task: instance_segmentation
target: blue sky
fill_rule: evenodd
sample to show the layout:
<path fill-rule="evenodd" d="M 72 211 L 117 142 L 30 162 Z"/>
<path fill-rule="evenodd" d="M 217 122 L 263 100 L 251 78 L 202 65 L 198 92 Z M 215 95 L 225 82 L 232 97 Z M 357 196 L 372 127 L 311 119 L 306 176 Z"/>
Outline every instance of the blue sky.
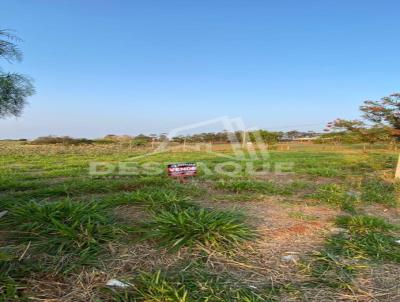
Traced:
<path fill-rule="evenodd" d="M 224 116 L 241 117 L 247 126 L 278 130 L 321 130 L 325 123 L 338 117 L 355 118 L 359 117 L 358 107 L 365 99 L 376 99 L 399 90 L 400 71 L 400 27 L 398 21 L 399 1 L 298 1 L 236 0 L 170 1 L 32 0 L 0 0 L 0 28 L 13 28 L 24 41 L 21 45 L 24 55 L 23 63 L 11 65 L 1 62 L 3 69 L 13 70 L 29 75 L 35 79 L 37 94 L 29 99 L 29 105 L 19 119 L 0 120 L 0 138 L 30 138 L 49 134 L 82 137 L 99 137 L 109 134 L 165 133 L 174 128 Z"/>

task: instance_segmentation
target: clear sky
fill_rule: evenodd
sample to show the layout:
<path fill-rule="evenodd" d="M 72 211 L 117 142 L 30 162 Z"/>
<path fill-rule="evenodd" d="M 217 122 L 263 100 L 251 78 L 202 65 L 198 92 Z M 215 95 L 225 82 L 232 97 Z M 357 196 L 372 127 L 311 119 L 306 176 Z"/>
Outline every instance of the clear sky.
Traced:
<path fill-rule="evenodd" d="M 338 117 L 355 118 L 359 117 L 358 107 L 365 99 L 375 99 L 400 90 L 400 26 L 399 21 L 400 1 L 374 0 L 298 1 L 240 0 L 147 0 L 137 1 L 107 0 L 0 0 L 0 28 L 13 28 L 24 41 L 20 46 L 24 53 L 24 62 L 11 65 L 1 62 L 3 69 L 13 70 L 29 75 L 35 79 L 37 94 L 29 99 L 29 105 L 19 119 L 0 120 L 0 138 L 30 138 L 49 134 L 79 137 L 99 137 L 108 134 L 166 133 L 174 128 L 223 116 L 241 117 L 247 126 L 278 130 L 321 130 L 325 123 Z"/>

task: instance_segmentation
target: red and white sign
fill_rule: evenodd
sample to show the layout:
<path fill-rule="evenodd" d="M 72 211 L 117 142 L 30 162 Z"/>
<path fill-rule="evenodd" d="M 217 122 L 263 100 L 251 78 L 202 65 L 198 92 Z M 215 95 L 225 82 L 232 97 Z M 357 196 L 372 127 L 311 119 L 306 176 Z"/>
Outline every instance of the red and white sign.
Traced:
<path fill-rule="evenodd" d="M 179 163 L 175 164 L 169 164 L 167 169 L 168 173 L 168 176 L 173 177 L 184 177 L 195 176 L 197 172 L 197 168 L 196 164 L 192 163 Z"/>

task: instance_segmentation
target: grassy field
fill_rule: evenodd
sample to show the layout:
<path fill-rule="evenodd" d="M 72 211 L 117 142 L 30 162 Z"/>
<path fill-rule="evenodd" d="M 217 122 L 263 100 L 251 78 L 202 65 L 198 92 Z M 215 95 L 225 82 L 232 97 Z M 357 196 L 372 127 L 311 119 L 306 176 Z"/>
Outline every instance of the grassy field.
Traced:
<path fill-rule="evenodd" d="M 5 211 L 0 219 L 0 301 L 245 301 L 400 301 L 400 293 L 400 238 L 398 202 L 399 185 L 392 180 L 398 154 L 386 150 L 363 152 L 358 148 L 340 151 L 295 149 L 270 151 L 267 156 L 250 161 L 256 172 L 266 163 L 272 173 L 254 175 L 244 169 L 234 176 L 209 172 L 230 159 L 208 152 L 169 152 L 157 154 L 116 146 L 36 146 L 3 142 L 0 146 L 0 212 Z M 183 184 L 168 178 L 164 172 L 151 176 L 141 170 L 135 175 L 122 175 L 116 169 L 110 174 L 95 176 L 89 174 L 89 162 L 121 163 L 132 161 L 132 156 L 139 156 L 136 161 L 142 164 L 158 163 L 163 167 L 169 163 L 189 161 L 199 163 L 199 175 Z M 277 164 L 291 163 L 290 173 L 273 173 Z M 117 279 L 126 284 L 124 288 L 105 286 L 109 279 Z M 246 167 L 248 159 L 235 160 L 241 167 Z"/>

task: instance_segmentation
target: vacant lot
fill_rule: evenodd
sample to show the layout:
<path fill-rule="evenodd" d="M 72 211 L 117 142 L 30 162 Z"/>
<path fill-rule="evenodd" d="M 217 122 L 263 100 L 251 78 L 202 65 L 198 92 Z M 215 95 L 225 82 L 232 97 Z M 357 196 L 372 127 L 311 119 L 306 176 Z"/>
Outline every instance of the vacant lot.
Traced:
<path fill-rule="evenodd" d="M 398 186 L 392 180 L 397 157 L 395 153 L 365 153 L 355 150 L 346 152 L 318 151 L 271 151 L 267 157 L 251 160 L 252 166 L 257 172 L 265 163 L 273 172 L 276 164 L 291 163 L 291 174 L 251 174 L 244 168 L 235 178 L 213 172 L 216 166 L 231 159 L 204 152 L 181 152 L 153 154 L 111 146 L 34 146 L 5 143 L 0 146 L 0 289 L 0 301 L 322 301 L 400 301 L 400 239 L 398 203 Z M 199 162 L 199 175 L 183 184 L 169 178 L 163 173 L 154 176 L 139 170 L 139 175 L 120 175 L 116 169 L 111 175 L 95 176 L 89 175 L 89 163 L 94 161 L 111 163 L 130 162 L 132 156 L 140 156 L 135 161 L 147 163 Z M 111 278 L 124 282 L 125 288 L 106 285 Z M 248 161 L 244 158 L 235 161 L 244 167 Z"/>

